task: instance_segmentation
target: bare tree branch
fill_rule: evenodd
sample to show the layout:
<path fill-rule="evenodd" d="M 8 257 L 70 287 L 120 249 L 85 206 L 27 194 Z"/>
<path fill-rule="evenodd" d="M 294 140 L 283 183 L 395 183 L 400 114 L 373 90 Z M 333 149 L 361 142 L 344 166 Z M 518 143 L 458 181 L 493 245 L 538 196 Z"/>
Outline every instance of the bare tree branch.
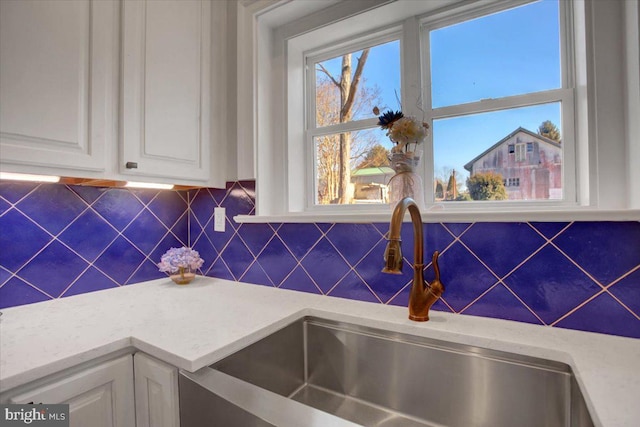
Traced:
<path fill-rule="evenodd" d="M 368 48 L 362 51 L 362 55 L 358 59 L 358 64 L 355 71 L 354 76 L 349 89 L 349 93 L 347 98 L 342 109 L 344 115 L 351 111 L 358 86 L 360 82 L 361 76 L 369 54 L 370 49 Z"/>
<path fill-rule="evenodd" d="M 352 193 L 351 172 L 362 160 L 377 142 L 377 138 L 365 131 L 356 131 L 331 134 L 320 137 L 316 140 L 315 151 L 317 171 L 316 178 L 317 187 L 316 192 L 316 199 L 318 204 L 343 204 L 352 202 Z M 341 74 L 337 77 L 340 86 L 336 85 L 336 80 L 325 70 L 318 65 L 318 70 L 329 78 L 322 77 L 318 79 L 316 87 L 316 122 L 321 126 L 346 122 L 351 120 L 352 115 L 361 109 L 371 111 L 372 105 L 380 105 L 380 89 L 376 87 L 368 87 L 366 79 L 362 75 L 365 64 L 366 56 L 359 58 L 358 85 L 352 82 L 351 54 L 345 54 L 343 58 Z M 357 91 L 351 95 L 351 104 L 348 111 L 344 111 L 342 107 L 349 97 L 349 91 Z"/>
<path fill-rule="evenodd" d="M 340 87 L 340 84 L 330 73 L 321 63 L 317 63 L 318 67 L 320 67 L 316 69 L 322 72 L 338 87 Z"/>

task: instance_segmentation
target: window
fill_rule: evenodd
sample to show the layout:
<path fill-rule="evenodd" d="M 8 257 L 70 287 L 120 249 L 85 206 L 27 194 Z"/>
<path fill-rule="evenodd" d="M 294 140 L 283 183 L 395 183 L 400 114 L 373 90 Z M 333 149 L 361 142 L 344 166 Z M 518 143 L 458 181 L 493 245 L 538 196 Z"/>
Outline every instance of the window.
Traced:
<path fill-rule="evenodd" d="M 516 145 L 515 161 L 519 163 L 520 162 L 524 162 L 526 159 L 525 144 L 521 143 L 517 144 Z"/>
<path fill-rule="evenodd" d="M 551 194 L 570 202 L 574 200 L 574 191 L 566 184 L 562 159 L 567 155 L 565 147 L 573 145 L 562 132 L 563 123 L 573 123 L 573 92 L 568 64 L 563 53 L 562 2 L 555 0 L 542 0 L 512 8 L 470 17 L 465 14 L 431 22 L 427 20 L 424 25 L 423 54 L 429 58 L 429 68 L 422 71 L 430 89 L 427 110 L 433 123 L 434 179 L 442 179 L 442 171 L 457 171 L 461 194 L 468 192 L 464 181 L 473 175 L 492 173 L 505 176 L 515 169 L 530 170 L 534 155 L 528 160 L 527 153 L 533 152 L 533 142 L 525 143 L 521 139 L 536 138 L 542 147 L 534 167 L 548 172 L 536 171 L 537 184 L 550 190 L 528 195 L 510 194 L 506 200 L 549 200 Z M 519 186 L 519 180 L 508 178 L 507 187 Z"/>
<path fill-rule="evenodd" d="M 547 174 L 536 170 L 536 185 L 546 189 L 533 194 L 510 194 L 507 200 L 548 200 L 551 193 L 555 201 L 573 201 L 576 192 L 567 187 L 563 162 L 568 147 L 573 147 L 571 135 L 562 135 L 563 123 L 572 123 L 573 92 L 567 60 L 563 60 L 562 9 L 560 0 L 542 0 L 510 7 L 499 1 L 488 9 L 454 12 L 439 18 L 426 17 L 417 19 L 418 27 L 413 31 L 404 23 L 397 31 L 386 29 L 304 51 L 306 112 L 304 137 L 307 177 L 305 210 L 323 209 L 326 205 L 382 205 L 388 202 L 388 184 L 394 173 L 387 161 L 392 142 L 378 127 L 374 106 L 381 111 L 402 109 L 405 114 L 419 116 L 432 125 L 431 136 L 424 143 L 422 173 L 427 206 L 443 201 L 473 202 L 466 180 L 477 174 L 492 174 L 506 176 L 535 162 L 538 169 L 547 169 Z M 450 181 L 454 173 L 456 178 L 456 197 L 440 197 L 436 184 Z M 525 139 L 539 138 L 539 143 L 546 146 L 528 160 Z M 423 61 L 412 61 L 408 53 L 412 49 Z"/>
<path fill-rule="evenodd" d="M 307 87 L 314 93 L 308 97 L 307 114 L 307 148 L 312 151 L 310 170 L 313 170 L 313 190 L 308 205 L 363 204 L 388 204 L 387 185 L 393 174 L 388 158 L 392 143 L 378 127 L 374 106 L 381 110 L 399 109 L 400 79 L 400 43 L 396 34 L 370 37 L 359 43 L 327 52 L 311 53 L 306 57 Z"/>
<path fill-rule="evenodd" d="M 619 210 L 638 205 L 640 180 L 631 180 L 639 132 L 632 119 L 640 108 L 632 102 L 638 92 L 637 57 L 637 38 L 624 27 L 624 16 L 638 16 L 636 2 L 580 2 L 566 1 L 488 0 L 479 2 L 425 2 L 365 2 L 341 1 L 309 11 L 312 2 L 285 2 L 268 10 L 242 6 L 257 21 L 254 33 L 248 19 L 241 37 L 245 54 L 238 55 L 238 112 L 242 111 L 248 120 L 238 120 L 238 176 L 258 179 L 257 217 L 291 215 L 297 218 L 334 221 L 366 219 L 362 211 L 389 214 L 384 205 L 321 205 L 317 204 L 315 146 L 321 136 L 376 128 L 364 122 L 330 130 L 307 119 L 315 88 L 309 86 L 307 59 L 314 57 L 320 62 L 391 41 L 373 39 L 389 32 L 399 33 L 401 81 L 398 97 L 412 115 L 424 115 L 432 130 L 424 145 L 423 178 L 426 199 L 444 218 L 449 210 L 469 208 L 470 212 L 494 211 L 499 204 L 512 204 L 508 211 L 520 219 L 530 218 L 529 213 L 545 211 L 563 212 L 584 207 Z M 525 150 L 527 166 L 533 169 L 542 161 L 552 162 L 554 187 L 532 199 L 522 196 L 522 201 L 470 202 L 439 202 L 446 192 L 443 186 L 430 185 L 447 164 L 463 164 L 457 180 L 460 190 L 465 184 L 464 176 L 490 162 L 489 157 L 467 167 L 467 163 L 497 144 L 496 162 L 515 161 L 515 146 L 518 136 L 523 143 L 532 142 L 532 151 Z M 489 72 L 475 63 L 465 64 L 464 48 L 474 41 L 466 41 L 442 51 L 448 30 L 475 25 L 505 16 L 512 17 L 539 7 L 549 7 L 553 14 L 526 26 L 521 19 L 506 23 L 503 27 L 537 36 L 543 33 L 553 34 L 557 41 L 547 50 L 535 45 L 516 51 L 526 54 L 523 62 L 517 57 L 495 59 L 501 66 Z M 513 65 L 538 71 L 541 65 L 554 63 L 545 57 L 550 51 L 556 57 L 555 78 L 539 86 Z M 474 81 L 454 73 L 438 72 L 433 61 L 438 55 L 460 63 L 462 68 L 477 68 Z M 540 125 L 548 120 L 554 124 L 560 137 L 555 141 Z M 530 187 L 532 174 L 524 174 L 521 189 Z M 455 159 L 471 146 L 474 156 Z M 483 141 L 476 137 L 488 130 L 496 131 Z M 294 12 L 293 3 L 304 5 L 307 12 Z M 494 79 L 482 80 L 480 70 L 486 75 L 495 74 Z M 551 24 L 555 25 L 555 31 L 541 31 Z M 503 42 L 517 39 L 497 36 Z M 514 144 L 512 155 L 508 153 L 508 144 Z M 511 135 L 522 127 L 524 134 Z M 445 80 L 441 90 L 436 82 Z M 621 38 L 627 50 L 620 48 Z"/>

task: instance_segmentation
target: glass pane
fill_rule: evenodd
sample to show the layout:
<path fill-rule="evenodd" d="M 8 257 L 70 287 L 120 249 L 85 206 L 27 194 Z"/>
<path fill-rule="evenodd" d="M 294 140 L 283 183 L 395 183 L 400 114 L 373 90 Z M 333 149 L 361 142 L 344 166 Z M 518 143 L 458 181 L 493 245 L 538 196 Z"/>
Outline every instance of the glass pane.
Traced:
<path fill-rule="evenodd" d="M 389 166 L 388 154 L 393 145 L 384 132 L 379 127 L 360 131 L 326 135 L 313 138 L 316 161 L 316 192 L 315 203 L 320 205 L 337 204 L 379 204 L 388 203 L 388 194 L 387 185 L 394 172 Z M 341 155 L 341 147 L 345 147 L 350 154 L 347 160 L 348 166 L 342 169 Z M 343 169 L 347 173 L 340 173 Z"/>
<path fill-rule="evenodd" d="M 372 118 L 376 116 L 372 111 L 374 106 L 378 106 L 381 111 L 393 108 L 400 109 L 400 44 L 397 40 L 359 51 L 353 52 L 315 64 L 316 76 L 316 126 L 320 127 L 330 125 L 368 118 Z M 355 91 L 352 102 L 348 102 L 351 91 Z M 359 73 L 358 71 L 359 60 L 363 64 Z"/>
<path fill-rule="evenodd" d="M 559 27 L 559 0 L 543 0 L 498 13 L 435 30 L 430 32 L 430 45 L 432 84 L 432 106 L 435 108 L 477 101 L 489 98 L 496 98 L 561 88 L 560 36 Z"/>
<path fill-rule="evenodd" d="M 558 200 L 563 199 L 562 182 L 562 156 L 561 103 L 550 103 L 541 105 L 511 109 L 433 121 L 435 192 L 435 201 L 476 200 Z"/>

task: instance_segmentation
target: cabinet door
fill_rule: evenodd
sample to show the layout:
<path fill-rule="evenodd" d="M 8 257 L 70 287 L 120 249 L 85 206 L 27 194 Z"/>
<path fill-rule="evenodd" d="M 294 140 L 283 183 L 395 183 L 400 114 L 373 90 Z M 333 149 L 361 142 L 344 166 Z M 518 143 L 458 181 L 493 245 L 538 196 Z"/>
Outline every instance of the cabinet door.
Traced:
<path fill-rule="evenodd" d="M 135 425 L 135 409 L 133 385 L 133 364 L 131 355 L 126 355 L 114 360 L 75 373 L 56 381 L 11 398 L 9 403 L 68 403 L 70 407 L 70 427 L 123 427 Z"/>
<path fill-rule="evenodd" d="M 137 427 L 180 427 L 179 414 L 178 373 L 177 368 L 159 361 L 141 353 L 135 353 L 134 358 L 135 392 L 136 402 L 136 417 Z"/>
<path fill-rule="evenodd" d="M 1 160 L 7 170 L 37 172 L 38 167 L 55 167 L 80 171 L 103 172 L 106 166 L 106 145 L 117 142 L 113 129 L 116 61 L 118 3 L 107 0 L 78 0 L 74 1 L 0 1 L 0 140 Z"/>
<path fill-rule="evenodd" d="M 123 63 L 121 125 L 121 172 L 126 174 L 207 181 L 209 177 L 210 111 L 210 39 L 211 5 L 209 0 L 169 0 L 163 1 L 142 0 L 123 2 Z M 137 167 L 127 169 L 127 164 L 136 163 Z"/>

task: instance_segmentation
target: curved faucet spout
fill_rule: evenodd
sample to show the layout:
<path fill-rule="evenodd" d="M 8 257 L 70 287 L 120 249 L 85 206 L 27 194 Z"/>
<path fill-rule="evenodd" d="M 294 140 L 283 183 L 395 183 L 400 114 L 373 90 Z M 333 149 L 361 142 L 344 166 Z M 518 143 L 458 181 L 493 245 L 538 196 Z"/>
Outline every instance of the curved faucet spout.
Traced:
<path fill-rule="evenodd" d="M 385 266 L 381 272 L 395 274 L 401 274 L 403 262 L 400 237 L 401 227 L 406 211 L 409 211 L 413 225 L 414 241 L 414 277 L 409 302 L 409 319 L 417 321 L 429 321 L 428 312 L 430 308 L 444 292 L 444 287 L 440 281 L 440 274 L 437 262 L 438 252 L 434 253 L 432 261 L 436 276 L 431 286 L 424 280 L 423 261 L 424 244 L 423 239 L 423 225 L 419 208 L 413 199 L 407 197 L 401 200 L 395 207 L 390 224 L 388 242 L 384 257 Z"/>

